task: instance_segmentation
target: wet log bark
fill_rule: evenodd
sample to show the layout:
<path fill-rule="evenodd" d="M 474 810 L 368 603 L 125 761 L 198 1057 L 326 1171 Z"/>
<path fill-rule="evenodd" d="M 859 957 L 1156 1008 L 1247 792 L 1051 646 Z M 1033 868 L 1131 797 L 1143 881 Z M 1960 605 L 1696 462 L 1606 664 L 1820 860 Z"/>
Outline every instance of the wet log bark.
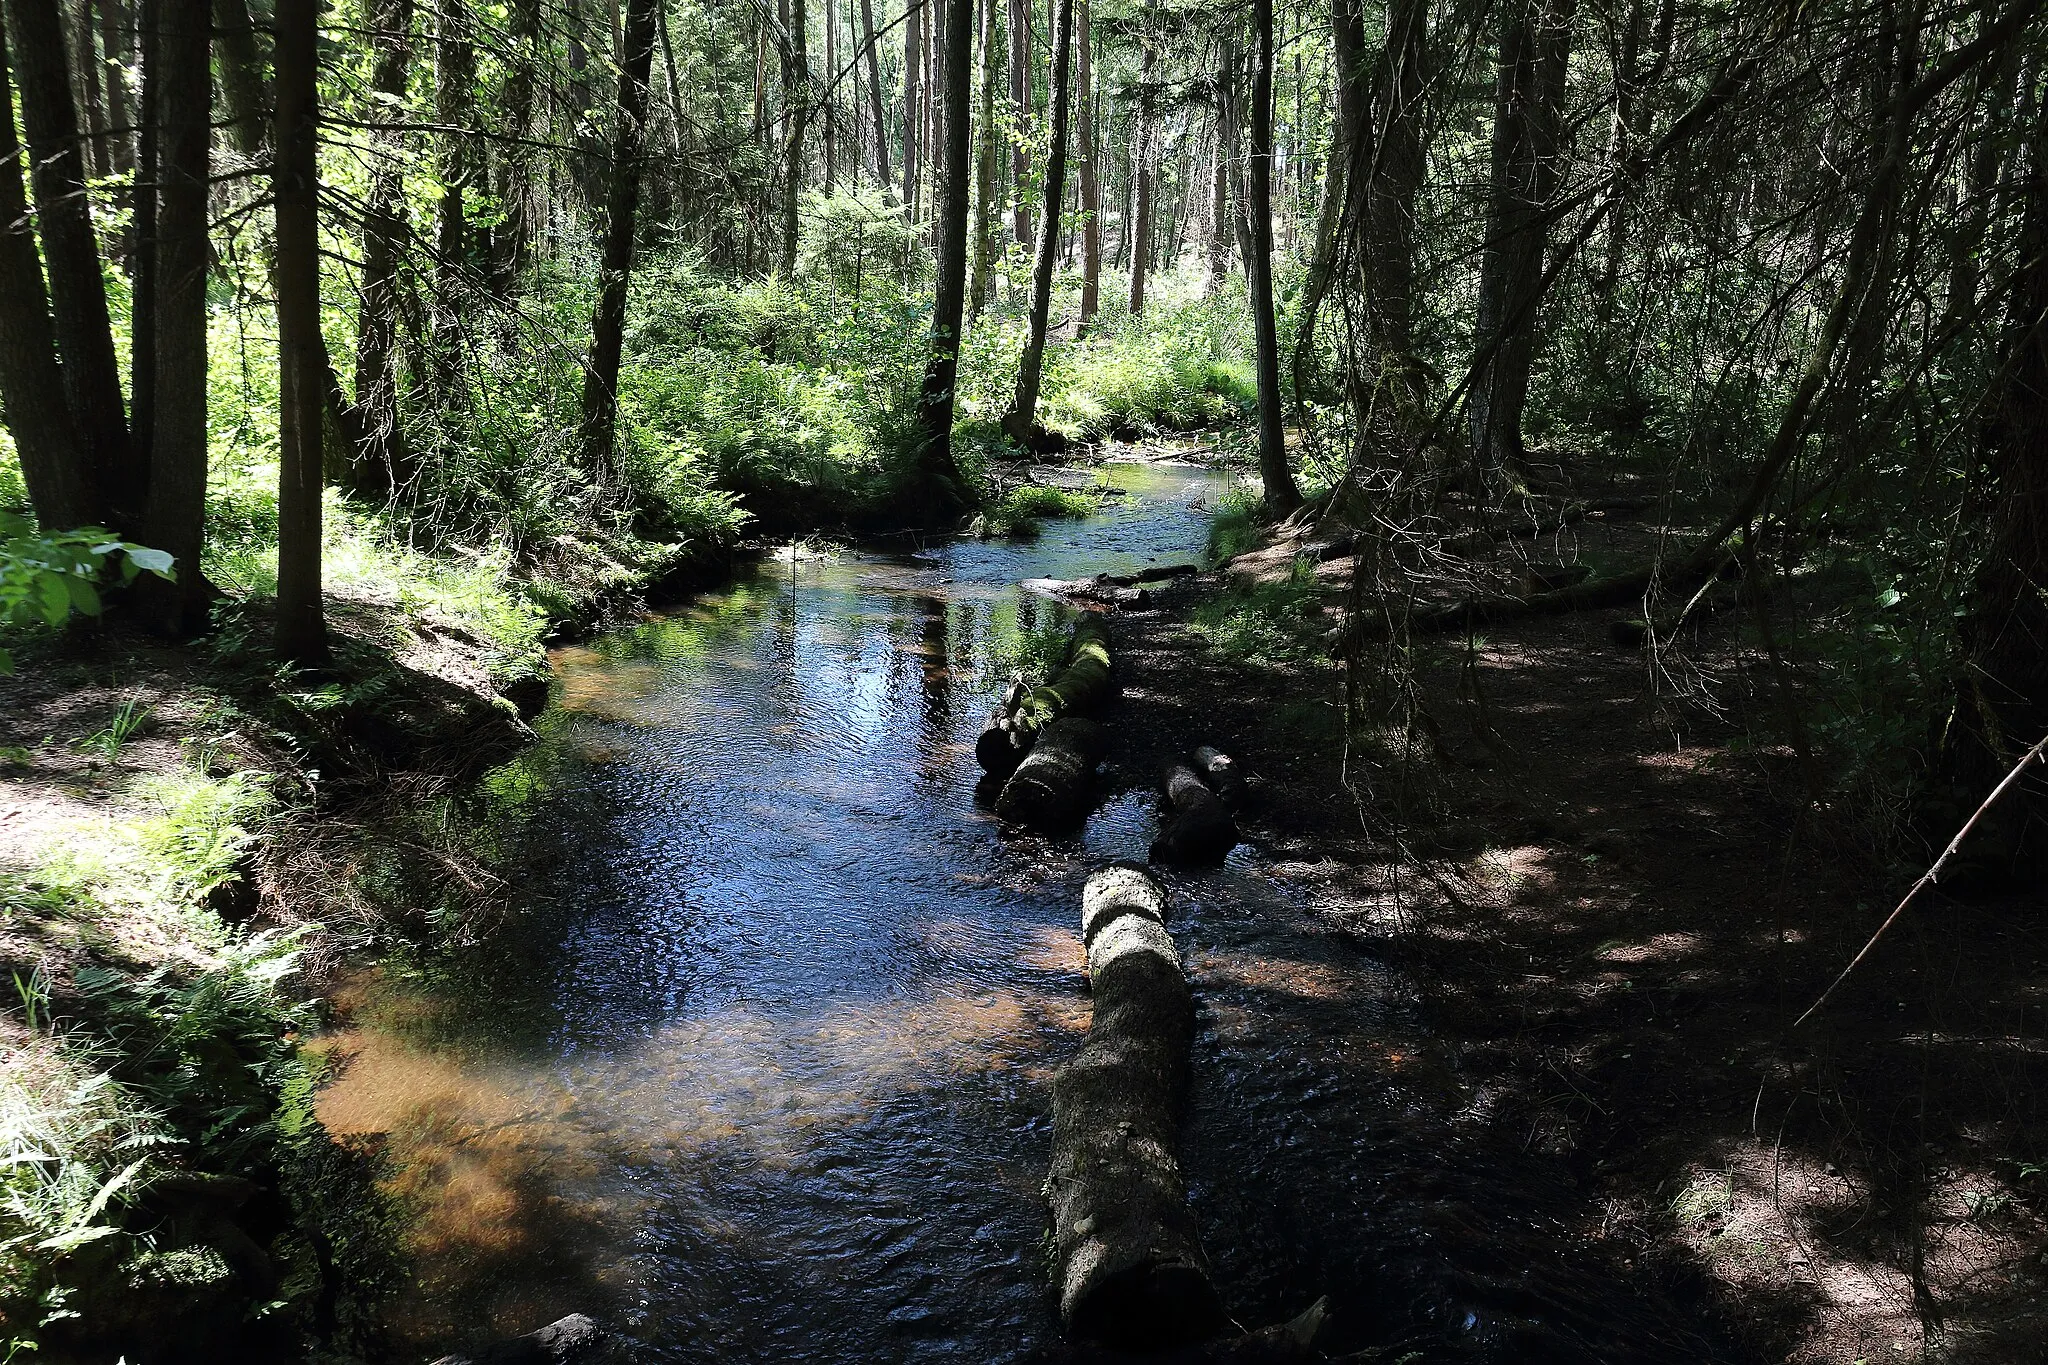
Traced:
<path fill-rule="evenodd" d="M 1177 762 L 1166 769 L 1162 782 L 1171 810 L 1151 848 L 1151 861 L 1218 865 L 1240 839 L 1235 823 L 1215 791 L 1211 790 L 1192 767 Z"/>
<path fill-rule="evenodd" d="M 1244 793 L 1243 776 L 1230 756 L 1211 746 L 1197 747 L 1192 756 L 1193 765 L 1213 791 L 1231 808 L 1241 804 Z"/>
<path fill-rule="evenodd" d="M 1030 750 L 1003 787 L 996 803 L 996 813 L 1002 820 L 1053 832 L 1073 827 L 1085 817 L 1095 767 L 1106 748 L 1106 736 L 1095 722 L 1073 716 L 1064 716 L 1039 729 Z"/>
<path fill-rule="evenodd" d="M 1108 697 L 1112 679 L 1109 629 L 1101 617 L 1083 616 L 1073 626 L 1062 665 L 1045 684 L 1018 698 L 1007 697 L 977 742 L 976 757 L 985 771 L 1004 774 L 1014 769 L 1033 746 L 1040 732 L 1062 716 L 1086 714 Z"/>
<path fill-rule="evenodd" d="M 1165 928 L 1166 891 L 1149 872 L 1127 865 L 1113 865 L 1092 874 L 1083 893 L 1082 923 L 1094 1009 L 1088 1035 L 1078 1055 L 1053 1080 L 1053 1157 L 1045 1191 L 1054 1219 L 1056 1281 L 1062 1318 L 1073 1337 L 1121 1348 L 1165 1349 L 1219 1335 L 1231 1326 L 1209 1274 L 1173 1149 L 1182 1102 L 1194 1025 L 1192 999 L 1173 943 Z"/>

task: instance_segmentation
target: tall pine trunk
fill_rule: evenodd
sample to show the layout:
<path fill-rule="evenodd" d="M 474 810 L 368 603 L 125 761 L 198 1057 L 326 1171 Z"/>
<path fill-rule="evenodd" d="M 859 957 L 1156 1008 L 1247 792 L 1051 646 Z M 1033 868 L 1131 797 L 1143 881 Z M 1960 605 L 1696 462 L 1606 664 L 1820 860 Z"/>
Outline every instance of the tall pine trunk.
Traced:
<path fill-rule="evenodd" d="M 59 0 L 5 0 L 11 60 L 21 99 L 21 121 L 30 154 L 31 181 L 66 396 L 90 472 L 84 486 L 105 501 L 93 518 L 127 531 L 135 527 L 146 491 L 146 473 L 133 460 L 96 234 L 92 221 Z"/>
<path fill-rule="evenodd" d="M 1250 116 L 1247 214 L 1249 218 L 1250 244 L 1247 261 L 1256 355 L 1259 465 L 1266 509 L 1271 516 L 1284 516 L 1299 506 L 1302 498 L 1293 480 L 1286 452 L 1272 279 L 1271 167 L 1273 156 L 1273 0 L 1253 0 L 1255 55 Z"/>
<path fill-rule="evenodd" d="M 879 63 L 872 11 L 872 0 L 860 0 L 861 35 L 864 49 L 873 124 L 878 178 L 886 193 L 892 184 L 889 161 L 887 119 L 879 69 Z"/>
<path fill-rule="evenodd" d="M 111 153 L 105 104 L 103 75 L 105 65 L 98 55 L 93 0 L 77 0 L 72 55 L 77 64 L 88 142 L 92 175 L 96 178 L 111 174 Z"/>
<path fill-rule="evenodd" d="M 1049 317 L 1050 300 L 1059 241 L 1060 208 L 1064 194 L 1071 77 L 1071 40 L 1074 0 L 1059 0 L 1052 35 L 1052 54 L 1050 136 L 1045 171 L 1044 204 L 1032 281 L 1028 336 L 1020 364 L 1015 405 L 1006 422 L 1010 437 L 1020 445 L 1028 443 L 1035 421 Z"/>
<path fill-rule="evenodd" d="M 905 0 L 907 11 L 903 51 L 904 79 L 903 119 L 902 198 L 912 221 L 917 219 L 919 174 L 918 146 L 921 120 L 920 77 L 923 50 L 921 22 L 924 6 L 921 0 Z"/>
<path fill-rule="evenodd" d="M 1523 455 L 1521 423 L 1535 351 L 1536 308 L 1547 237 L 1545 212 L 1558 183 L 1559 122 L 1576 0 L 1509 0 L 1502 21 L 1486 238 L 1482 254 L 1469 411 L 1473 460 L 1482 478 L 1489 479 Z"/>
<path fill-rule="evenodd" d="M 105 102 L 110 126 L 109 149 L 111 174 L 126 175 L 135 169 L 135 135 L 129 71 L 135 56 L 131 19 L 127 7 L 118 0 L 97 0 L 102 52 L 105 60 Z"/>
<path fill-rule="evenodd" d="M 406 121 L 405 97 L 409 83 L 413 0 L 373 0 L 369 14 L 371 55 L 369 117 L 374 126 L 370 131 L 370 181 L 361 230 L 362 259 L 356 347 L 355 402 L 364 438 L 362 461 L 351 470 L 346 484 L 358 493 L 397 491 L 415 475 L 400 419 L 397 329 L 400 300 L 399 266 L 406 231 L 403 175 L 406 165 L 405 136 L 394 127 Z"/>
<path fill-rule="evenodd" d="M 603 256 L 583 393 L 581 443 L 583 464 L 593 475 L 611 476 L 616 433 L 617 385 L 632 264 L 645 140 L 646 112 L 659 0 L 628 0 L 611 148 Z"/>
<path fill-rule="evenodd" d="M 259 157 L 269 132 L 262 60 L 258 49 L 256 29 L 246 0 L 214 0 L 215 40 L 220 92 L 229 114 L 228 137 L 235 150 L 253 161 Z"/>
<path fill-rule="evenodd" d="M 496 150 L 496 196 L 503 219 L 493 230 L 490 245 L 491 287 L 500 299 L 510 299 L 526 266 L 533 236 L 531 221 L 534 211 L 532 151 L 518 141 L 509 141 Z M 512 0 L 509 11 L 509 55 L 502 90 L 506 130 L 512 139 L 532 138 L 541 28 L 540 0 Z"/>
<path fill-rule="evenodd" d="M 1079 0 L 1077 44 L 1079 99 L 1079 193 L 1082 218 L 1082 281 L 1078 320 L 1084 329 L 1098 311 L 1101 267 L 1101 198 L 1099 189 L 1091 30 L 1093 21 L 1089 0 Z"/>
<path fill-rule="evenodd" d="M 979 98 L 980 114 L 973 227 L 973 247 L 968 309 L 970 318 L 986 306 L 992 289 L 993 245 L 992 241 L 993 211 L 999 165 L 998 127 L 995 115 L 996 48 L 994 40 L 997 29 L 994 19 L 996 0 L 981 0 L 980 15 L 981 52 Z"/>
<path fill-rule="evenodd" d="M 826 50 L 825 97 L 823 105 L 824 189 L 829 194 L 835 190 L 837 181 L 837 139 L 836 94 L 839 79 L 838 42 L 839 19 L 837 0 L 825 0 L 825 30 Z"/>
<path fill-rule="evenodd" d="M 1365 187 L 1358 254 L 1369 327 L 1368 341 L 1381 355 L 1381 373 L 1399 375 L 1407 389 L 1403 402 L 1419 402 L 1420 373 L 1414 354 L 1414 205 L 1424 177 L 1421 131 L 1425 82 L 1427 0 L 1392 0 L 1374 98 L 1378 143 L 1373 169 Z"/>
<path fill-rule="evenodd" d="M 44 531 L 76 528 L 97 520 L 102 501 L 87 481 L 91 472 L 80 462 L 77 431 L 64 396 L 53 325 L 22 175 L 22 149 L 17 138 L 4 23 L 0 23 L 0 406 L 13 439 L 32 506 Z"/>
<path fill-rule="evenodd" d="M 1142 51 L 1132 165 L 1132 210 L 1127 221 L 1127 243 L 1130 259 L 1129 313 L 1134 318 L 1142 315 L 1151 254 L 1153 230 L 1153 177 L 1151 165 L 1154 133 L 1154 94 L 1152 86 L 1156 57 L 1155 46 L 1149 37 L 1141 37 Z"/>
<path fill-rule="evenodd" d="M 1025 197 L 1025 188 L 1030 168 L 1028 144 L 1031 124 L 1031 36 L 1032 0 L 1009 0 L 1007 39 L 1011 110 L 1014 128 L 1011 150 L 1012 228 L 1017 245 L 1029 248 L 1031 244 L 1030 210 Z"/>
<path fill-rule="evenodd" d="M 1367 175 L 1373 158 L 1368 129 L 1369 104 L 1364 59 L 1364 19 L 1360 0 L 1331 0 L 1331 46 L 1337 104 L 1313 249 L 1300 297 L 1292 369 L 1293 394 L 1298 410 L 1306 403 L 1316 357 L 1315 336 L 1320 306 L 1333 280 L 1349 186 Z M 1215 221 L 1215 237 L 1220 240 L 1226 228 L 1220 210 Z"/>
<path fill-rule="evenodd" d="M 919 414 L 918 486 L 911 500 L 920 520 L 937 522 L 956 512 L 968 502 L 950 445 L 966 280 L 969 192 L 973 0 L 946 0 L 949 11 L 945 28 L 949 48 L 944 66 L 943 139 L 939 171 L 938 257 L 930 352 L 920 391 Z"/>
<path fill-rule="evenodd" d="M 158 182 L 156 232 L 155 412 L 148 501 L 141 539 L 175 558 L 175 582 L 145 577 L 137 583 L 138 602 L 153 629 L 180 636 L 201 627 L 208 593 L 201 562 L 208 467 L 206 282 L 212 259 L 208 231 L 208 187 L 211 123 L 210 18 L 208 0 L 158 0 L 157 62 L 149 73 L 158 123 Z"/>
<path fill-rule="evenodd" d="M 322 592 L 323 421 L 326 392 L 326 358 L 320 330 L 320 273 L 317 214 L 317 31 L 320 0 L 278 0 L 275 9 L 275 111 L 273 188 L 276 244 L 274 277 L 278 326 L 280 395 L 276 650 L 280 657 L 308 666 L 324 660 L 327 647 Z"/>
<path fill-rule="evenodd" d="M 804 0 L 790 0 L 789 55 L 785 66 L 784 95 L 787 133 L 784 156 L 783 232 L 781 270 L 785 279 L 795 279 L 801 228 L 800 213 L 804 165 L 804 145 L 812 90 L 807 49 L 807 18 Z"/>
<path fill-rule="evenodd" d="M 435 140 L 435 170 L 442 191 L 435 210 L 434 366 L 438 401 L 446 421 L 461 404 L 464 334 L 462 318 L 469 247 L 469 192 L 475 182 L 477 169 L 473 142 L 466 130 L 474 124 L 475 51 L 471 16 L 463 5 L 443 0 L 437 12 L 435 95 L 436 122 L 442 127 Z"/>

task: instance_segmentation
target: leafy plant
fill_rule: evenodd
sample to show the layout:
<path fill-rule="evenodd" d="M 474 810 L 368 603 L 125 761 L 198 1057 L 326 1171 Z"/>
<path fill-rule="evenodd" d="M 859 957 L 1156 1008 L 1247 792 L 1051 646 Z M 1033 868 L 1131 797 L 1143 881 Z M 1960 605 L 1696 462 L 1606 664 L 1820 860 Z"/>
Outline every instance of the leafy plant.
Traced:
<path fill-rule="evenodd" d="M 145 570 L 167 580 L 175 576 L 172 555 L 120 540 L 100 527 L 57 532 L 39 532 L 22 513 L 0 510 L 0 624 L 23 625 L 40 622 L 52 627 L 62 626 L 74 613 L 95 617 L 103 608 L 97 584 L 118 556 L 120 581 L 125 585 Z M 0 674 L 13 671 L 12 654 L 0 647 Z"/>
<path fill-rule="evenodd" d="M 130 738 L 142 728 L 152 714 L 152 710 L 131 699 L 121 705 L 105 727 L 78 742 L 80 746 L 96 751 L 110 762 L 117 758 L 122 748 Z"/>

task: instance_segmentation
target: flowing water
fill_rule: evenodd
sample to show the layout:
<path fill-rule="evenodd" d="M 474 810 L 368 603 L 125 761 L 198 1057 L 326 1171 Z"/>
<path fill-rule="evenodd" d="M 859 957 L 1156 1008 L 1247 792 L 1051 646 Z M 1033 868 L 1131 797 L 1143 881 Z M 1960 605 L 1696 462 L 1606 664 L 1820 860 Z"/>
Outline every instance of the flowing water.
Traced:
<path fill-rule="evenodd" d="M 336 1132 L 380 1135 L 416 1224 L 419 1275 L 396 1326 L 419 1358 L 584 1311 L 621 1327 L 655 1361 L 1003 1361 L 1058 1343 L 1044 1263 L 1048 1080 L 1088 1023 L 1077 892 L 1090 865 L 1145 853 L 1156 817 L 1142 793 L 1115 798 L 1071 841 L 1008 836 L 975 804 L 972 742 L 1023 641 L 1057 624 L 1055 608 L 1016 583 L 1193 559 L 1223 476 L 1192 467 L 1135 463 L 1110 470 L 1130 495 L 1087 521 L 1052 523 L 1036 543 L 942 542 L 916 552 L 784 556 L 689 607 L 556 654 L 557 689 L 534 748 L 489 779 L 483 796 L 537 870 L 498 926 L 469 948 L 365 975 L 341 994 L 352 1023 L 326 1042 L 336 1066 L 321 1112 Z M 1394 974 L 1334 936 L 1252 849 L 1218 872 L 1170 880 L 1202 1021 L 1184 1160 L 1220 1284 L 1244 1322 L 1274 1322 L 1330 1294 L 1339 1346 L 1425 1336 L 1438 1349 L 1506 1358 L 1658 1355 L 1675 1330 L 1598 1272 L 1570 1268 L 1568 1212 L 1547 1207 L 1544 1176 L 1460 1135 L 1458 1081 L 1421 1059 Z"/>

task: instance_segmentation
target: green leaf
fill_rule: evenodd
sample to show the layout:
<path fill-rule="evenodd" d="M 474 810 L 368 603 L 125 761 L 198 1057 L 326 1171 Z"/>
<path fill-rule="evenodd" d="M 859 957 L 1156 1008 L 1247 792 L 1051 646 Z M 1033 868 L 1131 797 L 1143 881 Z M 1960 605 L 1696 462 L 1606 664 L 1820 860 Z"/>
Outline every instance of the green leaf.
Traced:
<path fill-rule="evenodd" d="M 128 560 L 138 567 L 168 579 L 174 579 L 174 556 L 164 551 L 143 546 L 130 544 L 124 546 Z"/>
<path fill-rule="evenodd" d="M 62 626 L 68 619 L 71 611 L 71 597 L 65 585 L 64 576 L 43 571 L 37 576 L 37 591 L 40 598 L 44 617 L 48 624 L 54 627 Z"/>
<path fill-rule="evenodd" d="M 86 578 L 67 575 L 63 580 L 69 593 L 72 607 L 81 614 L 88 616 L 98 616 L 102 609 L 100 597 L 92 583 Z"/>

